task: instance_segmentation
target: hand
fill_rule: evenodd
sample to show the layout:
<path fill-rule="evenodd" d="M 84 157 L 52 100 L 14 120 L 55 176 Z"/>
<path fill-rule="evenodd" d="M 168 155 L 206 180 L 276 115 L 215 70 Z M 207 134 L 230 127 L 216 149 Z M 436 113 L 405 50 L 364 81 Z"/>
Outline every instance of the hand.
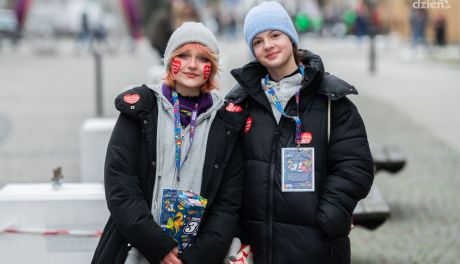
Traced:
<path fill-rule="evenodd" d="M 178 257 L 178 249 L 179 248 L 175 247 L 160 261 L 160 264 L 183 264 L 181 260 Z"/>

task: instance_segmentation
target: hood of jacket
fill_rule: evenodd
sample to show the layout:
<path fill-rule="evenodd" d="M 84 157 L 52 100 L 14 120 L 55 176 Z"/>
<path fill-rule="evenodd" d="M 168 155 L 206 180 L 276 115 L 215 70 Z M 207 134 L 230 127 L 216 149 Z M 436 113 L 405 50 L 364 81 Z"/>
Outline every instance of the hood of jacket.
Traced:
<path fill-rule="evenodd" d="M 337 77 L 326 72 L 321 57 L 308 50 L 299 50 L 300 54 L 300 60 L 305 67 L 305 72 L 302 81 L 301 95 L 312 90 L 316 89 L 317 93 L 326 95 L 328 97 L 332 100 L 336 100 L 349 94 L 357 94 L 356 88 Z M 260 88 L 260 81 L 267 73 L 267 69 L 257 61 L 252 61 L 244 66 L 231 71 L 232 76 L 236 79 L 238 83 L 229 93 L 226 97 L 227 100 L 236 103 L 243 101 L 248 95 L 255 96 Z"/>
<path fill-rule="evenodd" d="M 142 119 L 142 116 L 151 112 L 152 109 L 157 103 L 158 98 L 160 100 L 162 109 L 173 114 L 173 105 L 162 93 L 161 85 L 151 85 L 147 86 L 145 84 L 139 87 L 128 89 L 116 97 L 115 104 L 117 110 L 135 119 Z M 212 106 L 208 108 L 205 112 L 199 115 L 197 122 L 198 123 L 207 118 L 214 112 L 218 110 L 223 104 L 223 99 L 216 93 L 211 93 L 212 99 Z"/>

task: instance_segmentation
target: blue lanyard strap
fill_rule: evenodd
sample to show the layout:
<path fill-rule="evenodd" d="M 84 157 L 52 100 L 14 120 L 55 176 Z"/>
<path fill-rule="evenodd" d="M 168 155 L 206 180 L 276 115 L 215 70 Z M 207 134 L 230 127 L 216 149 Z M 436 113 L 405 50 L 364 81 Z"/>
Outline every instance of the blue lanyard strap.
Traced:
<path fill-rule="evenodd" d="M 267 74 L 264 78 L 265 89 L 266 89 L 270 96 L 270 97 L 276 108 L 283 116 L 290 118 L 294 120 L 296 124 L 296 128 L 295 141 L 298 145 L 301 143 L 301 121 L 299 117 L 299 113 L 300 93 L 300 88 L 296 91 L 295 95 L 296 105 L 296 109 L 297 115 L 295 116 L 291 116 L 287 115 L 284 109 L 276 95 L 276 93 L 269 81 L 269 75 Z M 301 63 L 298 70 L 300 71 L 302 76 L 304 75 L 304 67 Z"/>
<path fill-rule="evenodd" d="M 180 182 L 180 176 L 179 172 L 183 164 L 181 164 L 182 140 L 182 126 L 180 120 L 180 109 L 179 100 L 177 92 L 173 88 L 172 93 L 172 101 L 174 109 L 174 121 L 175 127 L 174 125 L 175 141 L 175 157 L 176 163 L 175 161 L 176 168 L 177 182 Z M 193 141 L 194 134 L 197 121 L 197 117 L 198 113 L 199 103 L 195 103 L 190 122 L 190 145 L 187 152 L 186 156 L 184 159 L 184 163 L 187 158 L 192 145 Z"/>

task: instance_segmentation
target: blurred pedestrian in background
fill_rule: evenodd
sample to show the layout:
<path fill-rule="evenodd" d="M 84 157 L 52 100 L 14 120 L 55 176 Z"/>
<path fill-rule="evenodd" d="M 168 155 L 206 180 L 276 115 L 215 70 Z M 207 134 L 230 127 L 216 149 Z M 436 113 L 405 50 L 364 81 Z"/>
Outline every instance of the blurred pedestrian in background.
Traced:
<path fill-rule="evenodd" d="M 446 44 L 446 36 L 445 38 L 446 24 L 447 24 L 446 19 L 443 13 L 442 12 L 438 12 L 436 15 L 434 22 L 435 40 L 435 44 L 438 46 L 445 46 Z"/>
<path fill-rule="evenodd" d="M 352 213 L 359 200 L 364 198 L 370 190 L 373 180 L 373 163 L 363 121 L 356 107 L 346 96 L 357 93 L 354 87 L 337 77 L 326 73 L 320 57 L 307 50 L 298 49 L 299 39 L 290 17 L 281 5 L 275 2 L 262 2 L 247 13 L 244 23 L 244 37 L 255 60 L 231 72 L 239 84 L 227 96 L 228 101 L 247 107 L 248 116 L 241 139 L 245 156 L 244 201 L 241 215 L 242 223 L 242 243 L 252 246 L 255 264 L 308 263 L 350 263 L 350 241 L 348 236 L 352 225 Z"/>
<path fill-rule="evenodd" d="M 428 17 L 427 12 L 425 9 L 413 9 L 415 8 L 411 9 L 410 19 L 411 33 L 411 42 L 413 46 L 420 46 L 418 45 L 424 46 L 426 43 L 425 35 Z"/>
<path fill-rule="evenodd" d="M 150 17 L 147 26 L 147 32 L 146 34 L 152 47 L 160 56 L 164 54 L 168 41 L 171 35 L 174 30 L 172 16 L 171 5 L 164 3 L 156 8 Z"/>
<path fill-rule="evenodd" d="M 94 255 L 92 263 L 113 263 L 136 264 L 159 263 L 166 264 L 221 263 L 227 252 L 238 224 L 238 211 L 241 202 L 243 157 L 240 147 L 235 145 L 239 134 L 237 132 L 244 122 L 243 111 L 228 111 L 223 108 L 223 101 L 213 90 L 217 88 L 216 75 L 218 71 L 219 49 L 215 37 L 202 23 L 188 22 L 183 24 L 173 33 L 167 44 L 164 55 L 166 74 L 162 83 L 151 87 L 143 86 L 128 90 L 117 97 L 115 104 L 120 113 L 108 146 L 105 167 L 105 188 L 108 207 L 111 214 Z M 163 231 L 159 224 L 161 205 L 161 193 L 164 188 L 186 189 L 198 193 L 208 200 L 204 218 L 200 225 L 195 243 L 179 254 L 176 241 Z"/>
<path fill-rule="evenodd" d="M 82 12 L 80 18 L 80 28 L 79 32 L 76 37 L 76 45 L 81 47 L 79 48 L 81 49 L 88 49 L 91 45 L 91 35 L 89 23 L 88 13 L 86 12 Z"/>
<path fill-rule="evenodd" d="M 198 12 L 192 3 L 188 1 L 177 1 L 172 6 L 171 3 L 164 3 L 157 7 L 150 17 L 148 22 L 146 35 L 153 49 L 156 51 L 159 59 L 164 54 L 168 41 L 173 31 L 183 23 L 187 21 L 193 21 L 198 22 L 200 19 Z M 149 70 L 148 77 L 148 83 L 156 83 L 160 82 L 163 65 L 162 64 L 162 60 L 158 59 Z"/>
<path fill-rule="evenodd" d="M 193 4 L 187 1 L 176 1 L 173 6 L 169 1 L 167 2 L 161 2 L 161 4 L 155 8 L 155 11 L 150 16 L 147 26 L 147 33 L 146 33 L 152 47 L 159 55 L 163 55 L 168 41 L 173 31 L 179 27 L 183 23 L 187 21 L 193 21 L 197 22 L 200 21 L 199 15 Z"/>
<path fill-rule="evenodd" d="M 130 49 L 133 53 L 136 49 L 138 39 L 139 41 L 143 37 L 143 33 L 141 19 L 140 11 L 138 9 L 137 4 L 135 0 L 120 0 L 124 17 L 128 27 L 129 37 L 129 41 Z"/>
<path fill-rule="evenodd" d="M 363 3 L 362 3 L 358 5 L 357 9 L 355 22 L 354 27 L 354 32 L 358 39 L 359 40 L 368 33 L 369 15 L 370 17 L 368 6 Z"/>
<path fill-rule="evenodd" d="M 78 34 L 76 34 L 75 45 L 75 50 L 77 53 L 82 52 L 96 52 L 100 51 L 104 48 L 105 50 L 110 51 L 109 45 L 107 41 L 107 29 L 104 23 L 105 15 L 103 11 L 97 10 L 100 12 L 90 12 L 90 7 L 80 13 L 80 20 L 79 22 L 80 26 Z"/>

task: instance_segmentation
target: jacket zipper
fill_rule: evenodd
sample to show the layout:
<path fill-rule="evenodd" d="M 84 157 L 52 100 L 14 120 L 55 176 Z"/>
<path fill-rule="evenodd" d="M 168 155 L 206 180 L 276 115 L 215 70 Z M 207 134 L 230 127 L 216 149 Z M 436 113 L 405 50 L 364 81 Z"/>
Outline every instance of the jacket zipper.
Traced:
<path fill-rule="evenodd" d="M 272 145 L 272 155 L 270 167 L 270 173 L 268 190 L 268 247 L 268 264 L 272 264 L 272 248 L 273 240 L 272 236 L 273 230 L 273 198 L 275 174 L 276 152 L 279 136 L 279 125 L 276 126 L 274 137 Z"/>

